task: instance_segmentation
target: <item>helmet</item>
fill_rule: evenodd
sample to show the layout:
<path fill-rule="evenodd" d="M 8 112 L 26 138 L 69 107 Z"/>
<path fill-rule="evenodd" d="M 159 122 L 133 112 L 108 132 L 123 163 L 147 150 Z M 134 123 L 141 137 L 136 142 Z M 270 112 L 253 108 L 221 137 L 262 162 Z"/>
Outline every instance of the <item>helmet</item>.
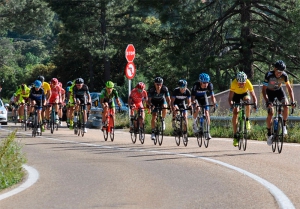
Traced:
<path fill-rule="evenodd" d="M 56 85 L 58 84 L 58 79 L 56 78 L 52 78 L 51 80 L 51 84 Z"/>
<path fill-rule="evenodd" d="M 145 84 L 143 82 L 139 82 L 136 86 L 135 88 L 142 89 L 142 90 L 145 89 Z"/>
<path fill-rule="evenodd" d="M 21 84 L 20 87 L 22 90 L 25 90 L 26 84 Z"/>
<path fill-rule="evenodd" d="M 280 71 L 284 71 L 286 69 L 286 65 L 285 64 L 282 60 L 278 60 L 275 64 L 274 67 L 278 69 Z"/>
<path fill-rule="evenodd" d="M 182 79 L 178 81 L 178 86 L 181 87 L 186 87 L 187 85 L 187 81 Z"/>
<path fill-rule="evenodd" d="M 67 84 L 67 86 L 72 86 L 72 81 L 68 81 Z"/>
<path fill-rule="evenodd" d="M 38 76 L 37 80 L 41 80 L 39 81 L 44 82 L 45 79 L 44 76 L 40 76 L 42 75 Z"/>
<path fill-rule="evenodd" d="M 107 81 L 105 84 L 106 87 L 109 88 L 113 88 L 114 87 L 114 83 L 111 81 Z"/>
<path fill-rule="evenodd" d="M 160 77 L 156 77 L 154 80 L 155 83 L 161 83 L 162 84 L 163 83 L 163 79 Z"/>
<path fill-rule="evenodd" d="M 238 71 L 237 76 L 236 78 L 239 83 L 245 83 L 247 79 L 247 75 L 243 72 L 239 72 Z"/>
<path fill-rule="evenodd" d="M 210 80 L 210 76 L 209 75 L 205 73 L 201 73 L 200 75 L 199 73 L 199 81 L 202 82 L 209 82 Z"/>
<path fill-rule="evenodd" d="M 40 80 L 36 80 L 34 81 L 34 85 L 36 88 L 40 88 L 42 86 L 42 82 Z"/>
<path fill-rule="evenodd" d="M 78 78 L 75 80 L 75 84 L 83 84 L 84 82 L 84 80 L 82 78 Z"/>

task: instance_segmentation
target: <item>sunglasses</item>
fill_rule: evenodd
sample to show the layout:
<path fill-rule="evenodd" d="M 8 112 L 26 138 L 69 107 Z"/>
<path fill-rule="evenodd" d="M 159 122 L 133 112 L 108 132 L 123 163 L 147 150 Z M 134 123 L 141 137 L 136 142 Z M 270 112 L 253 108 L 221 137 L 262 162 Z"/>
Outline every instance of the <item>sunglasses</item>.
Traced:
<path fill-rule="evenodd" d="M 207 84 L 208 84 L 208 82 L 202 82 L 200 83 Z"/>
<path fill-rule="evenodd" d="M 161 86 L 163 84 L 161 83 L 155 83 L 156 85 Z"/>
<path fill-rule="evenodd" d="M 140 94 L 143 90 L 144 89 L 138 89 L 138 91 Z"/>

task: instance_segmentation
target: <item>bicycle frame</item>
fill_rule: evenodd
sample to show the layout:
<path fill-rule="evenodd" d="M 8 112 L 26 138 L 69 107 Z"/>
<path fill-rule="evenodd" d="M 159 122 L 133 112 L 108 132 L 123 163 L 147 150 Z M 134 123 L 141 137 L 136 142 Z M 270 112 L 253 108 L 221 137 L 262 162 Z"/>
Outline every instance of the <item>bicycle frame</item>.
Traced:
<path fill-rule="evenodd" d="M 238 149 L 241 150 L 242 146 L 244 151 L 246 150 L 247 145 L 248 131 L 246 127 L 246 119 L 245 106 L 250 105 L 255 105 L 255 103 L 249 103 L 242 101 L 243 102 L 233 104 L 234 106 L 239 108 L 238 113 L 238 117 L 237 130 L 236 135 L 237 133 L 238 145 Z"/>
<path fill-rule="evenodd" d="M 85 104 L 80 104 L 79 111 L 74 110 L 74 115 L 77 115 L 73 118 L 77 117 L 77 121 L 75 122 L 74 120 L 74 134 L 80 136 L 80 133 L 83 138 L 84 134 L 84 122 L 85 124 L 84 117 L 84 112 L 83 107 L 84 109 Z"/>
<path fill-rule="evenodd" d="M 208 128 L 208 120 L 205 114 L 205 107 L 211 107 L 215 105 L 200 105 L 195 107 L 200 107 L 200 111 L 198 112 L 197 121 L 198 132 L 195 133 L 195 134 L 197 138 L 198 146 L 201 147 L 202 145 L 202 140 L 204 144 L 206 148 L 207 148 L 209 144 L 208 133 L 209 135 Z M 215 110 L 214 108 L 214 110 L 213 113 Z"/>
<path fill-rule="evenodd" d="M 161 146 L 163 141 L 163 134 L 164 130 L 163 129 L 163 125 L 162 110 L 164 109 L 168 109 L 170 108 L 158 107 L 154 107 L 157 109 L 157 113 L 155 127 L 155 134 L 154 145 L 158 144 L 157 143 L 157 141 L 160 146 Z"/>
<path fill-rule="evenodd" d="M 188 137 L 187 132 L 188 130 L 186 118 L 183 114 L 184 111 L 187 110 L 191 110 L 188 108 L 180 108 L 176 110 L 175 122 L 174 133 L 175 137 L 175 141 L 178 147 L 180 145 L 180 141 L 181 139 L 185 147 L 188 143 Z"/>
<path fill-rule="evenodd" d="M 134 116 L 130 118 L 130 121 L 133 125 L 133 130 L 131 130 L 131 138 L 133 143 L 135 143 L 136 142 L 137 134 L 139 134 L 139 139 L 142 145 L 144 142 L 145 135 L 144 126 L 143 113 L 142 109 L 143 110 L 147 108 L 134 108 L 135 110 L 138 109 L 137 110 Z M 132 107 L 131 109 L 133 109 Z"/>
<path fill-rule="evenodd" d="M 283 145 L 283 138 L 284 140 L 283 131 L 283 118 L 282 113 L 283 109 L 281 109 L 285 106 L 292 106 L 290 105 L 284 105 L 279 101 L 277 97 L 274 100 L 273 105 L 275 108 L 275 113 L 273 117 L 272 131 L 273 135 L 272 140 L 272 151 L 275 152 L 277 146 L 277 150 L 279 154 L 281 153 Z M 294 109 L 293 108 L 291 114 L 293 114 Z"/>
<path fill-rule="evenodd" d="M 106 142 L 108 138 L 108 134 L 109 132 L 110 136 L 111 141 L 114 141 L 114 117 L 113 108 L 111 108 L 109 107 L 108 113 L 107 113 L 105 122 L 105 126 L 102 127 L 103 135 L 104 135 L 104 139 Z"/>

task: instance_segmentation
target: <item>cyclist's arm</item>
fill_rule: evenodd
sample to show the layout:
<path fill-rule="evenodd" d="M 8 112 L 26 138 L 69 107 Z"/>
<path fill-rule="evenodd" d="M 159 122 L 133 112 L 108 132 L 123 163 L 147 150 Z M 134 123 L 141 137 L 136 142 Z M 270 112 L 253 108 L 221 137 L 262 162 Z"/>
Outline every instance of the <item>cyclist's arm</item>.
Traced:
<path fill-rule="evenodd" d="M 291 87 L 290 83 L 288 82 L 284 83 L 286 84 L 286 87 L 289 93 L 290 99 L 292 104 L 293 103 L 295 102 L 294 97 L 294 93 L 292 88 Z"/>
<path fill-rule="evenodd" d="M 212 104 L 215 105 L 216 103 L 216 99 L 213 93 L 211 96 L 211 98 Z"/>
<path fill-rule="evenodd" d="M 256 91 L 250 91 L 250 94 L 252 98 L 253 102 L 253 103 L 257 104 L 257 98 L 255 92 Z"/>
<path fill-rule="evenodd" d="M 229 92 L 228 101 L 229 105 L 232 107 L 233 102 L 232 101 L 234 94 L 234 92 L 232 91 Z"/>
<path fill-rule="evenodd" d="M 116 101 L 119 107 L 121 107 L 122 106 L 120 101 L 118 96 L 117 98 L 116 96 Z"/>
<path fill-rule="evenodd" d="M 267 86 L 265 85 L 263 85 L 262 88 L 262 92 L 263 98 L 264 98 L 267 103 L 268 101 L 268 97 L 266 93 Z"/>

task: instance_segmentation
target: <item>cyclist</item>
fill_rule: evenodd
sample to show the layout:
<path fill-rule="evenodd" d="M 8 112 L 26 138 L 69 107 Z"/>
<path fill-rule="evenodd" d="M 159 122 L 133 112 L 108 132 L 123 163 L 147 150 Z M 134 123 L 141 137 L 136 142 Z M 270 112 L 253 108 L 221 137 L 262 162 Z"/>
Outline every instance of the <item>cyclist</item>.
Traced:
<path fill-rule="evenodd" d="M 251 82 L 247 79 L 247 75 L 243 72 L 238 72 L 236 78 L 232 81 L 229 94 L 228 101 L 230 106 L 233 111 L 232 121 L 233 131 L 234 136 L 233 145 L 236 146 L 238 145 L 238 141 L 236 133 L 237 131 L 237 117 L 239 109 L 239 108 L 235 106 L 234 108 L 233 103 L 240 103 L 241 100 L 248 103 L 250 102 L 250 94 L 255 105 L 254 104 L 254 109 L 257 109 L 257 100 L 256 95 Z M 246 107 L 246 129 L 249 130 L 251 129 L 250 120 L 249 122 L 250 112 L 250 107 L 248 104 Z"/>
<path fill-rule="evenodd" d="M 213 84 L 210 81 L 210 77 L 209 75 L 205 73 L 201 73 L 200 75 L 199 73 L 199 81 L 195 82 L 193 85 L 191 93 L 192 97 L 192 101 L 195 108 L 194 107 L 193 119 L 194 117 L 193 126 L 193 130 L 195 134 L 198 131 L 196 121 L 197 123 L 197 117 L 200 110 L 200 109 L 201 108 L 196 106 L 203 105 L 201 106 L 207 105 L 209 105 L 208 99 L 209 95 L 211 98 L 212 104 L 216 106 L 216 100 L 214 94 L 213 88 Z M 212 138 L 210 134 L 210 119 L 209 108 L 210 107 L 206 106 L 204 107 L 205 113 L 205 115 L 207 119 L 208 129 L 208 139 Z"/>
<path fill-rule="evenodd" d="M 66 85 L 65 92 L 65 99 L 66 109 L 67 125 L 71 124 L 70 123 L 70 105 L 69 103 L 70 93 L 69 93 L 71 89 L 71 87 L 73 84 L 73 82 L 72 81 L 68 81 Z"/>
<path fill-rule="evenodd" d="M 45 82 L 45 80 L 44 76 L 40 75 L 41 76 L 38 76 L 37 80 L 40 80 L 42 82 L 42 86 L 41 87 L 44 91 L 45 94 L 46 104 L 48 103 L 51 96 L 51 88 L 49 83 L 47 82 Z M 48 123 L 50 114 L 49 108 L 45 107 L 44 107 L 42 111 L 42 116 L 44 124 Z"/>
<path fill-rule="evenodd" d="M 148 94 L 148 105 L 152 107 L 154 107 L 151 112 L 152 116 L 151 121 L 151 126 L 152 130 L 151 139 L 154 140 L 155 138 L 155 126 L 157 114 L 157 107 L 167 108 L 167 106 L 171 107 L 171 103 L 170 94 L 168 88 L 164 85 L 163 84 L 163 79 L 160 77 L 156 77 L 154 80 L 154 86 L 149 89 Z M 163 127 L 164 131 L 165 129 L 165 124 L 164 117 L 165 119 L 167 113 L 167 109 L 162 109 Z"/>
<path fill-rule="evenodd" d="M 58 79 L 56 78 L 52 78 L 50 83 L 51 91 L 51 97 L 49 99 L 49 103 L 50 103 L 53 105 L 49 107 L 49 112 L 51 112 L 52 108 L 55 108 L 55 121 L 58 125 L 59 123 L 59 117 L 58 113 L 59 109 L 59 104 L 58 104 L 61 100 L 61 88 L 58 84 Z"/>
<path fill-rule="evenodd" d="M 17 106 L 17 105 L 15 101 L 15 95 L 16 97 L 15 92 L 12 97 L 10 99 L 9 104 L 11 108 L 12 116 L 12 121 L 15 121 Z"/>
<path fill-rule="evenodd" d="M 91 99 L 88 87 L 85 83 L 84 85 L 84 80 L 81 78 L 77 78 L 75 81 L 75 85 L 73 88 L 73 99 L 75 102 L 75 108 L 78 113 L 79 109 L 79 105 L 81 104 L 84 104 L 83 109 L 84 113 L 84 125 L 83 123 L 84 133 L 88 132 L 87 131 L 86 127 L 87 119 L 87 113 L 86 109 L 87 103 L 91 103 Z M 74 117 L 78 116 L 77 115 L 75 111 Z"/>
<path fill-rule="evenodd" d="M 176 111 L 174 110 L 179 110 L 177 109 L 182 108 L 186 109 L 186 105 L 191 108 L 191 93 L 189 89 L 187 87 L 187 81 L 183 79 L 182 79 L 178 81 L 178 86 L 180 87 L 175 88 L 173 91 L 171 99 L 171 105 L 173 112 L 172 125 L 174 129 L 175 125 L 175 121 Z M 186 119 L 187 126 L 188 126 L 188 122 L 187 117 L 186 110 L 184 110 L 183 114 Z"/>
<path fill-rule="evenodd" d="M 62 83 L 60 82 L 58 82 L 59 87 L 60 85 L 61 91 L 61 97 L 59 103 L 62 103 L 59 106 L 58 114 L 59 116 L 59 125 L 62 126 L 63 111 L 63 107 L 64 108 L 66 103 L 65 102 L 65 90 L 62 86 Z"/>
<path fill-rule="evenodd" d="M 73 113 L 75 109 L 75 102 L 73 98 L 73 89 L 75 85 L 75 79 L 72 83 L 72 85 L 70 87 L 67 97 L 69 98 L 68 101 L 68 113 L 69 117 L 68 115 L 70 121 L 69 125 L 69 129 L 73 129 Z"/>
<path fill-rule="evenodd" d="M 46 100 L 44 90 L 40 87 L 42 87 L 42 83 L 40 80 L 36 80 L 34 83 L 34 88 L 33 86 L 30 90 L 29 101 L 27 101 L 31 104 L 32 108 L 31 112 L 34 112 L 34 107 L 32 106 L 37 105 L 38 107 L 37 106 L 38 119 L 39 123 L 40 123 L 42 118 L 41 116 L 42 106 L 45 105 L 46 105 Z M 40 126 L 38 126 L 38 128 L 37 132 L 41 132 Z M 43 130 L 43 127 L 42 128 Z"/>
<path fill-rule="evenodd" d="M 23 119 L 24 115 L 24 110 L 25 106 L 28 101 L 28 99 L 30 92 L 30 88 L 25 84 L 21 84 L 15 93 L 15 104 L 16 102 L 19 106 L 18 111 L 19 117 L 19 121 L 20 123 Z"/>
<path fill-rule="evenodd" d="M 102 126 L 105 127 L 106 119 L 109 109 L 112 109 L 113 113 L 114 120 L 115 122 L 115 107 L 114 98 L 115 98 L 118 105 L 120 107 L 122 106 L 120 101 L 119 98 L 117 90 L 114 87 L 114 83 L 111 81 L 107 81 L 105 84 L 105 86 L 100 93 L 100 102 L 102 106 L 103 110 L 102 115 Z"/>
<path fill-rule="evenodd" d="M 142 108 L 144 107 L 143 102 L 148 100 L 148 95 L 146 90 L 145 89 L 145 85 L 143 82 L 139 82 L 133 90 L 132 90 L 128 99 L 128 103 L 130 106 L 131 107 L 136 109 L 130 109 L 130 116 L 133 117 L 134 115 L 134 111 L 137 111 L 138 108 Z M 142 110 L 142 116 L 144 122 L 144 120 L 145 114 L 143 108 Z M 133 126 L 133 124 L 131 124 L 130 127 L 130 132 L 132 132 Z"/>
<path fill-rule="evenodd" d="M 274 112 L 272 104 L 274 101 L 275 97 L 284 105 L 288 104 L 288 100 L 284 91 L 282 87 L 282 83 L 285 83 L 287 91 L 288 91 L 291 101 L 292 108 L 296 108 L 296 104 L 294 98 L 294 93 L 292 88 L 291 87 L 287 73 L 285 72 L 286 68 L 286 67 L 285 63 L 281 60 L 279 60 L 275 63 L 274 67 L 274 71 L 270 71 L 265 74 L 265 78 L 263 83 L 262 94 L 265 100 L 267 109 L 268 109 L 268 115 L 266 120 L 268 133 L 267 142 L 268 145 L 272 145 L 272 139 L 271 126 L 273 114 Z M 283 108 L 283 134 L 287 135 L 286 121 L 288 117 L 288 108 L 289 107 L 285 106 Z"/>

